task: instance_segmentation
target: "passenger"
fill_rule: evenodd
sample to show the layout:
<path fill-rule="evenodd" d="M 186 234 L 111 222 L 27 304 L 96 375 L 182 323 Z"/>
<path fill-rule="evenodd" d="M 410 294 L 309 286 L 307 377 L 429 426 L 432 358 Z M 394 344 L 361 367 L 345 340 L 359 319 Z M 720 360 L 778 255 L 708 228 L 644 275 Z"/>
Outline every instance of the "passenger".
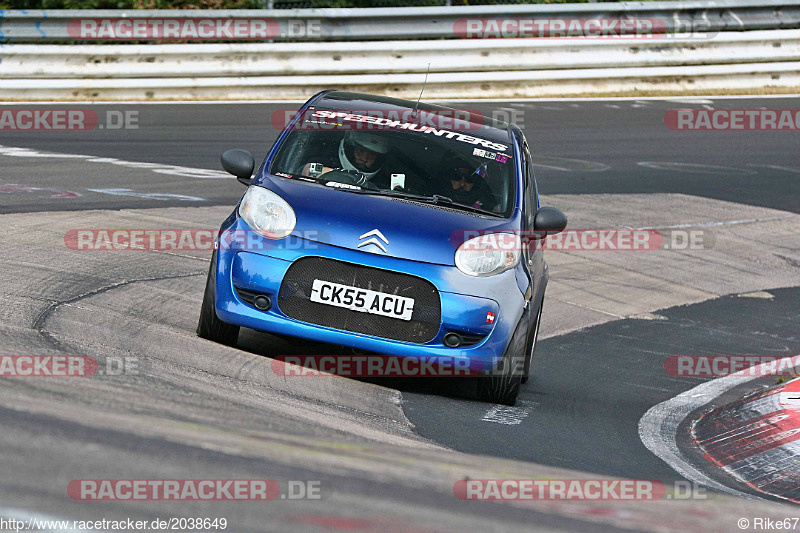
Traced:
<path fill-rule="evenodd" d="M 489 211 L 495 211 L 499 208 L 497 202 L 486 181 L 487 171 L 487 164 L 483 163 L 477 166 L 461 156 L 453 155 L 444 158 L 441 167 L 441 176 L 447 181 L 442 194 L 461 204 Z"/>

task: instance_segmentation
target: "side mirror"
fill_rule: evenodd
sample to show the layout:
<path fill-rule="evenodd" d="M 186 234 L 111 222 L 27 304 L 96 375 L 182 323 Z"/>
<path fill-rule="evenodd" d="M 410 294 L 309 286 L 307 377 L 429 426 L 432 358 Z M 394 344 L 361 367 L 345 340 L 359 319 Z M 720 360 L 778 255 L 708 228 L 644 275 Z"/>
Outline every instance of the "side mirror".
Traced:
<path fill-rule="evenodd" d="M 255 161 L 253 156 L 249 151 L 238 149 L 232 149 L 224 152 L 221 156 L 221 162 L 224 169 L 231 174 L 237 177 L 237 181 L 249 186 L 252 180 L 252 175 L 255 165 Z"/>
<path fill-rule="evenodd" d="M 557 208 L 551 207 L 541 207 L 536 213 L 534 220 L 534 230 L 545 232 L 548 234 L 554 234 L 563 231 L 567 225 L 567 218 L 565 214 Z"/>

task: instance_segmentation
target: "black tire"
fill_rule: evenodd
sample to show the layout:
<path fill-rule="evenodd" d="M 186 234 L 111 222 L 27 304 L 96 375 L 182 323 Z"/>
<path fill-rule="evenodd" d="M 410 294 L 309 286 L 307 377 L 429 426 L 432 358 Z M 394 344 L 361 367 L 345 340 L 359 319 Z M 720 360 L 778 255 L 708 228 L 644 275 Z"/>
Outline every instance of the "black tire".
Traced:
<path fill-rule="evenodd" d="M 215 251 L 212 256 L 210 267 L 205 288 L 203 301 L 199 320 L 196 332 L 198 336 L 213 341 L 226 345 L 232 346 L 237 343 L 240 327 L 223 322 L 218 317 L 215 310 L 215 299 L 217 252 Z"/>
<path fill-rule="evenodd" d="M 517 327 L 498 367 L 494 369 L 490 376 L 477 377 L 477 399 L 481 401 L 512 406 L 515 405 L 521 384 L 525 352 L 527 344 L 528 320 L 527 316 L 523 316 Z"/>
<path fill-rule="evenodd" d="M 529 346 L 526 350 L 527 354 L 525 361 L 521 383 L 525 384 L 529 380 L 532 367 L 532 363 L 535 352 L 541 320 L 542 314 L 543 300 L 540 304 L 538 312 L 533 325 L 533 332 Z"/>

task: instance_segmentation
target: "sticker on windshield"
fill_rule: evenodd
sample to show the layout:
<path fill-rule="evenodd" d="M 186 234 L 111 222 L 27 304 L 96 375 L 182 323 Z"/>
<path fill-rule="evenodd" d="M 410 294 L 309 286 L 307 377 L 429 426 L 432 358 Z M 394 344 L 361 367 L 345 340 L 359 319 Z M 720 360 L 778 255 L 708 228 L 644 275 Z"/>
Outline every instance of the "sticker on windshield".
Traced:
<path fill-rule="evenodd" d="M 473 155 L 489 159 L 494 160 L 500 163 L 506 163 L 511 156 L 506 154 L 502 154 L 485 150 L 478 148 L 474 148 Z"/>
<path fill-rule="evenodd" d="M 509 147 L 504 144 L 494 142 L 481 138 L 442 128 L 435 128 L 430 126 L 378 117 L 330 110 L 315 110 L 310 117 L 320 119 L 333 119 L 346 122 L 370 124 L 381 128 L 411 131 L 452 139 L 469 144 L 478 145 L 501 152 L 506 151 Z M 309 117 L 305 121 L 311 121 Z"/>
<path fill-rule="evenodd" d="M 330 181 L 325 184 L 325 185 L 331 187 L 335 187 L 339 188 L 348 189 L 361 190 L 361 187 L 355 185 L 339 182 L 334 181 Z"/>

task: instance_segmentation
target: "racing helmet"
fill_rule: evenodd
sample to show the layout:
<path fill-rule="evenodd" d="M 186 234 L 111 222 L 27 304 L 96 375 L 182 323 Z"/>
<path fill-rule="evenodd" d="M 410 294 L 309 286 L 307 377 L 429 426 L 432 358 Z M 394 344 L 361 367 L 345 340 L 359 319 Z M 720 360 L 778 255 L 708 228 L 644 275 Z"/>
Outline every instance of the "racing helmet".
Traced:
<path fill-rule="evenodd" d="M 347 171 L 357 171 L 367 179 L 372 178 L 382 167 L 389 151 L 389 143 L 383 138 L 374 134 L 362 132 L 348 131 L 345 134 L 339 145 L 338 156 L 343 169 Z M 358 163 L 354 153 L 357 146 L 370 151 L 375 154 L 375 163 L 370 167 Z"/>

